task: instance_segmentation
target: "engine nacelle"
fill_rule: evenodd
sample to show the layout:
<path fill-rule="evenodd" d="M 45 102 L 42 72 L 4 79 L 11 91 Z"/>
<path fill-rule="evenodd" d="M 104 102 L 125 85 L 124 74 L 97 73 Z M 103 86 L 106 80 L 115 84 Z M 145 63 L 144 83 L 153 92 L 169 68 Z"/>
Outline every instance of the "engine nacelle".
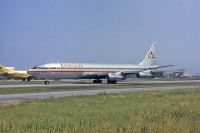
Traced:
<path fill-rule="evenodd" d="M 137 74 L 136 75 L 137 78 L 153 78 L 152 71 L 150 70 L 147 70 L 143 71 Z"/>
<path fill-rule="evenodd" d="M 109 73 L 108 75 L 108 79 L 113 80 L 121 80 L 125 79 L 125 77 L 121 75 L 123 74 L 120 72 L 116 72 L 118 73 Z"/>

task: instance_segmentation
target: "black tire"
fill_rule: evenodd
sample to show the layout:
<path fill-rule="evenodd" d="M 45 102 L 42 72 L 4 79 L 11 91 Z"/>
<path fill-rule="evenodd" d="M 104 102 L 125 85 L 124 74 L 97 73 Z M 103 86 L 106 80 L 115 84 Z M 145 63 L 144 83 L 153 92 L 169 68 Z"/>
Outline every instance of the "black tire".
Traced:
<path fill-rule="evenodd" d="M 30 75 L 27 79 L 27 81 L 30 81 L 32 78 Z"/>
<path fill-rule="evenodd" d="M 45 86 L 46 85 L 49 85 L 49 81 L 44 81 Z"/>
<path fill-rule="evenodd" d="M 102 82 L 102 80 L 93 80 L 93 83 L 96 84 L 101 84 Z"/>

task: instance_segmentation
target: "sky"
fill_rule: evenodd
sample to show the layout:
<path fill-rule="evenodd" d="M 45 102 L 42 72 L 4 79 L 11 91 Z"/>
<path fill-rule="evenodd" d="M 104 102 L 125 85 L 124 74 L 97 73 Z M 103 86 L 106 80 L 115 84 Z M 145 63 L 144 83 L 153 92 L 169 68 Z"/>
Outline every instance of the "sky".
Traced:
<path fill-rule="evenodd" d="M 39 64 L 54 62 L 86 63 L 131 64 L 136 64 L 143 60 L 146 53 L 153 42 L 157 42 L 159 46 L 157 61 L 157 65 L 176 65 L 176 68 L 183 68 L 190 69 L 197 72 L 200 72 L 200 24 L 200 0 L 110 0 L 0 0 L 0 64 L 8 66 L 13 66 L 17 69 L 27 69 Z"/>

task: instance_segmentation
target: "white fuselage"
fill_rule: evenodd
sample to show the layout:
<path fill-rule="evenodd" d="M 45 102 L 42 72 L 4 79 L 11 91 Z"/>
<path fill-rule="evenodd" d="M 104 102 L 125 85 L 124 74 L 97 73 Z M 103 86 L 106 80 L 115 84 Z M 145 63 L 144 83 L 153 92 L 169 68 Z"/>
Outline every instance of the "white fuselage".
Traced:
<path fill-rule="evenodd" d="M 45 80 L 52 79 L 92 79 L 100 78 L 99 79 L 103 78 L 107 78 L 104 76 L 107 75 L 110 73 L 114 73 L 126 70 L 126 71 L 141 70 L 145 69 L 145 67 L 142 67 L 138 65 L 126 65 L 100 64 L 86 64 L 68 63 L 50 63 L 52 64 L 48 64 L 40 65 L 36 66 L 29 70 L 28 69 L 28 74 L 30 74 L 33 78 L 34 79 L 41 79 Z M 102 78 L 101 76 L 102 74 Z"/>

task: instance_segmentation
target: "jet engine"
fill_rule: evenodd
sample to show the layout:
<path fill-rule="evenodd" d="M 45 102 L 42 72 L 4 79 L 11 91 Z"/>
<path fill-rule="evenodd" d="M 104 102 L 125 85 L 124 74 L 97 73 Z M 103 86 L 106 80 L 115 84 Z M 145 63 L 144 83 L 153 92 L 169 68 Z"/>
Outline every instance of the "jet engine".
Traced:
<path fill-rule="evenodd" d="M 153 78 L 152 71 L 150 70 L 147 70 L 143 71 L 137 74 L 136 75 L 137 78 Z"/>
<path fill-rule="evenodd" d="M 121 72 L 116 72 L 118 73 L 109 73 L 108 75 L 108 79 L 111 80 L 122 80 L 126 78 L 123 76 Z"/>

